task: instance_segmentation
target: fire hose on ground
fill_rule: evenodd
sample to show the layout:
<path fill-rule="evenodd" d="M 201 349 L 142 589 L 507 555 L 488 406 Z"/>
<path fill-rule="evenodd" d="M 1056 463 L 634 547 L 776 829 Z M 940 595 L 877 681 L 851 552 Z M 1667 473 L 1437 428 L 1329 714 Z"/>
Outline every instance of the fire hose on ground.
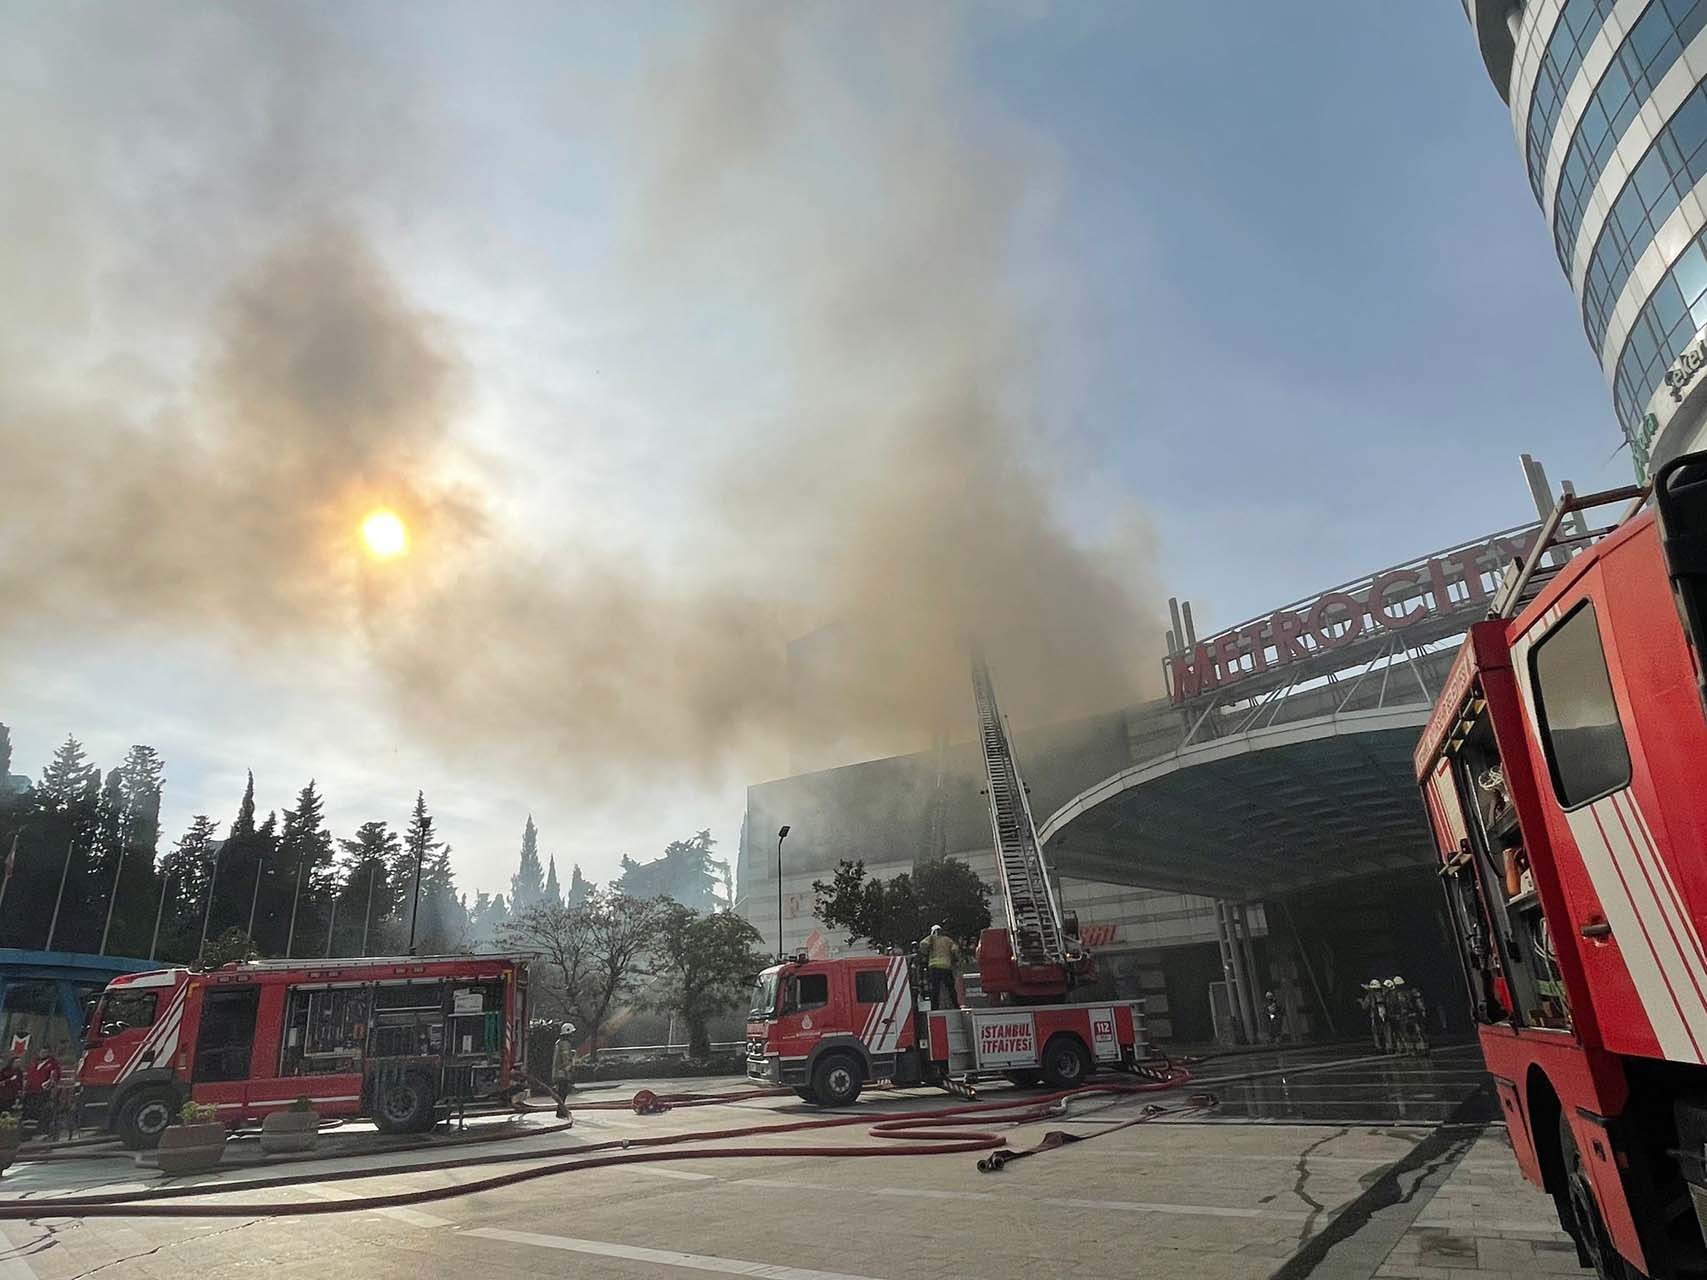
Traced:
<path fill-rule="evenodd" d="M 978 1166 L 993 1171 L 1010 1162 L 1086 1138 L 1051 1132 L 1037 1147 L 1012 1152 L 1002 1134 L 971 1125 L 1017 1126 L 1065 1116 L 1072 1100 L 1101 1095 L 1132 1096 L 1178 1088 L 1191 1079 L 1183 1070 L 1165 1079 L 1134 1083 L 1101 1083 L 1020 1099 L 965 1104 L 911 1113 L 871 1123 L 870 1116 L 848 1115 L 608 1141 L 581 1147 L 499 1153 L 457 1162 L 429 1161 L 185 1187 L 159 1187 L 112 1195 L 76 1195 L 0 1200 L 0 1220 L 57 1217 L 150 1217 L 219 1218 L 361 1212 L 429 1203 L 584 1170 L 645 1163 L 688 1160 L 815 1157 L 854 1158 L 993 1153 Z M 331 1200 L 199 1204 L 196 1199 L 286 1187 L 538 1161 L 560 1156 L 568 1158 L 452 1185 Z M 679 1150 L 685 1144 L 846 1127 L 869 1124 L 868 1136 L 902 1144 L 716 1146 Z M 627 1103 L 594 1103 L 583 1109 L 630 1109 L 645 1115 L 679 1106 L 709 1105 L 776 1093 L 767 1088 L 720 1095 L 700 1094 L 659 1095 L 643 1090 Z M 1140 1116 L 1108 1130 L 1124 1129 L 1164 1114 L 1184 1115 L 1213 1108 L 1214 1096 L 1199 1093 L 1172 1110 L 1150 1105 Z"/>

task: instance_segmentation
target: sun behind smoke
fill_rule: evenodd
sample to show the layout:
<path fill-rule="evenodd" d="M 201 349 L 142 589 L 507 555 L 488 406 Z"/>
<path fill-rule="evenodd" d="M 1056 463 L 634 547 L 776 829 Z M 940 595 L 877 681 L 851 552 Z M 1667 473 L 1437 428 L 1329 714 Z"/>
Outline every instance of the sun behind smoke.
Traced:
<path fill-rule="evenodd" d="M 406 552 L 408 543 L 406 528 L 398 515 L 389 509 L 381 508 L 372 512 L 365 518 L 361 527 L 362 538 L 370 553 L 379 559 L 391 559 Z"/>

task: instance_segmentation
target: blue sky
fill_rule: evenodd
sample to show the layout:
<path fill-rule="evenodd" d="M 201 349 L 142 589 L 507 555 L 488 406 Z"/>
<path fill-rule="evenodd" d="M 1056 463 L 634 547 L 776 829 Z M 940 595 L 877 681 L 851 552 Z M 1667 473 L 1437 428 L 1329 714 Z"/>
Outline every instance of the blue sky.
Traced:
<path fill-rule="evenodd" d="M 745 784 L 779 773 L 771 679 L 783 640 L 871 602 L 891 570 L 926 599 L 943 584 L 896 564 L 934 557 L 900 533 L 915 473 L 894 470 L 960 370 L 1013 426 L 993 439 L 1035 495 L 1027 516 L 1065 535 L 1027 581 L 1061 589 L 1034 613 L 1087 603 L 1093 654 L 1152 670 L 1162 598 L 1181 594 L 1212 629 L 1333 583 L 1528 518 L 1516 455 L 1528 450 L 1584 488 L 1628 478 L 1606 395 L 1468 27 L 1455 5 L 1015 5 L 803 7 L 630 5 L 452 6 L 128 10 L 14 6 L 0 66 L 1 108 L 33 125 L 0 141 L 0 159 L 32 180 L 0 199 L 0 372 L 11 372 L 0 438 L 28 461 L 0 486 L 0 584 L 28 583 L 30 565 L 105 584 L 33 596 L 0 629 L 0 710 L 29 773 L 72 730 L 107 764 L 140 739 L 168 757 L 167 832 L 203 808 L 226 821 L 250 766 L 269 808 L 315 775 L 340 833 L 373 816 L 402 821 L 419 786 L 454 843 L 464 887 L 504 888 L 526 812 L 539 817 L 544 847 L 596 878 L 706 824 L 733 850 Z M 199 391 L 243 283 L 327 219 L 351 228 L 459 371 L 454 390 L 408 407 L 434 426 L 384 424 L 375 439 L 412 487 L 475 495 L 465 538 L 428 521 L 410 574 L 380 584 L 256 533 L 239 582 L 197 576 L 195 511 L 251 511 L 253 496 L 205 472 L 142 539 L 151 565 L 187 558 L 140 606 L 124 607 L 133 546 L 113 540 L 106 580 L 86 564 L 128 482 L 119 444 L 216 440 L 232 423 Z M 310 621 L 258 627 L 231 598 L 309 571 Z M 22 504 L 66 474 L 93 515 Z M 326 489 L 339 489 L 342 435 L 328 435 Z M 869 565 L 844 547 L 851 530 L 882 548 Z M 530 696 L 564 669 L 590 673 Z M 1132 596 L 1107 600 L 1102 571 Z M 656 681 L 622 667 L 635 652 Z"/>

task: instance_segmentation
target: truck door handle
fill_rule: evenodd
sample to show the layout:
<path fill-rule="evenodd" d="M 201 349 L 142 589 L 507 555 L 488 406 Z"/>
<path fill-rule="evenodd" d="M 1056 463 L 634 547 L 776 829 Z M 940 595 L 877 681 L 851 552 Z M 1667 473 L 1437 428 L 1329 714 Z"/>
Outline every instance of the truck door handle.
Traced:
<path fill-rule="evenodd" d="M 1580 930 L 1580 934 L 1583 938 L 1590 939 L 1604 938 L 1610 936 L 1612 932 L 1610 924 L 1603 920 L 1599 920 L 1583 925 Z"/>

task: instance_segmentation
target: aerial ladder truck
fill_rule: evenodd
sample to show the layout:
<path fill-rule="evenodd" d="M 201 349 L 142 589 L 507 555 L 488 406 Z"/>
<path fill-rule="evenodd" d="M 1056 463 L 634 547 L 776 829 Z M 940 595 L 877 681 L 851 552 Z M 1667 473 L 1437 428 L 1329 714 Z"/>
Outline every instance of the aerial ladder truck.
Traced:
<path fill-rule="evenodd" d="M 1007 924 L 983 929 L 976 946 L 984 1005 L 971 1008 L 932 1008 L 924 997 L 918 957 L 907 952 L 810 961 L 803 952 L 765 970 L 757 980 L 747 1026 L 747 1073 L 751 1078 L 792 1087 L 801 1098 L 824 1105 L 847 1105 L 869 1081 L 938 1086 L 965 1093 L 980 1079 L 1001 1076 L 1024 1085 L 1042 1080 L 1057 1088 L 1074 1087 L 1097 1068 L 1133 1069 L 1150 1056 L 1141 999 L 1070 1003 L 1070 997 L 1095 982 L 1095 967 L 1049 878 L 1024 786 L 987 665 L 974 654 L 972 678 L 1000 894 Z"/>

